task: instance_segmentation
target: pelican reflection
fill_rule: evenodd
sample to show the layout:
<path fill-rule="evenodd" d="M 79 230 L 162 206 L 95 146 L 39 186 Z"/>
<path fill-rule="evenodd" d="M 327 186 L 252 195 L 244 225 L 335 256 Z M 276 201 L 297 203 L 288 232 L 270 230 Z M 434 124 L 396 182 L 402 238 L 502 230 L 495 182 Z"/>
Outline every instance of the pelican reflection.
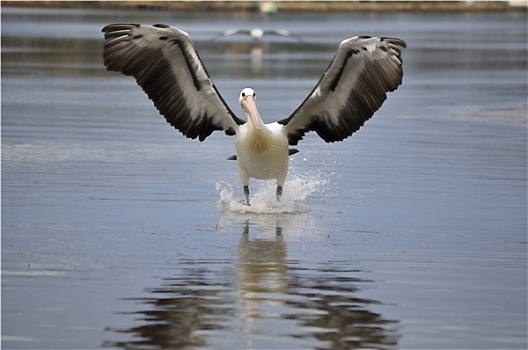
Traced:
<path fill-rule="evenodd" d="M 236 266 L 236 288 L 240 297 L 240 303 L 241 333 L 245 335 L 255 335 L 263 331 L 264 326 L 259 326 L 256 322 L 267 317 L 270 312 L 282 303 L 283 296 L 287 294 L 287 249 L 282 232 L 282 226 L 276 225 L 274 237 L 268 238 L 250 238 L 250 226 L 249 219 L 244 224 L 243 233 L 239 242 Z M 274 331 L 267 329 L 268 335 Z M 251 336 L 246 340 L 250 342 Z"/>
<path fill-rule="evenodd" d="M 350 262 L 331 261 L 320 263 L 304 257 L 300 260 L 288 258 L 288 243 L 294 247 L 301 234 L 295 231 L 303 227 L 298 215 L 260 215 L 226 219 L 240 235 L 235 258 L 219 259 L 180 259 L 170 270 L 171 274 L 161 280 L 161 286 L 147 290 L 148 296 L 144 298 L 126 298 L 134 304 L 131 314 L 136 326 L 128 328 L 107 327 L 107 330 L 117 338 L 126 340 L 104 342 L 104 346 L 131 349 L 207 347 L 242 348 L 285 348 L 352 349 L 362 348 L 388 349 L 397 347 L 400 335 L 398 321 L 386 318 L 383 314 L 373 311 L 373 305 L 384 305 L 380 302 L 357 292 L 376 283 L 365 278 L 366 273 L 353 267 Z"/>

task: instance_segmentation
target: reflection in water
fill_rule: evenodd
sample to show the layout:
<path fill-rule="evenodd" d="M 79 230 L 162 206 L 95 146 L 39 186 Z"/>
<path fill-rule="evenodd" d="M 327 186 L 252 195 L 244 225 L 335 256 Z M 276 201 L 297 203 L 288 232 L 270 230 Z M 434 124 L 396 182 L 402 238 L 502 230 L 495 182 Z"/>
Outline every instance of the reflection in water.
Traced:
<path fill-rule="evenodd" d="M 283 216 L 266 215 L 253 222 L 249 218 L 242 223 L 242 234 L 238 245 L 236 261 L 228 260 L 182 260 L 178 262 L 178 271 L 171 277 L 164 278 L 161 286 L 148 291 L 151 295 L 147 298 L 133 299 L 142 308 L 132 313 L 140 325 L 126 329 L 107 328 L 112 332 L 130 334 L 130 340 L 105 342 L 104 346 L 128 348 L 181 348 L 191 346 L 221 346 L 229 348 L 267 348 L 274 347 L 334 349 L 351 349 L 362 347 L 384 349 L 395 348 L 399 338 L 398 322 L 386 319 L 380 314 L 368 309 L 379 301 L 358 297 L 358 290 L 368 281 L 361 277 L 362 271 L 352 269 L 337 262 L 330 262 L 309 267 L 287 257 L 287 228 L 281 225 L 291 221 Z M 276 223 L 273 234 L 264 238 L 252 238 L 252 230 L 271 221 Z M 253 219 L 259 215 L 250 215 Z"/>
<path fill-rule="evenodd" d="M 205 345 L 205 338 L 201 332 L 215 330 L 219 331 L 225 329 L 224 325 L 234 313 L 234 299 L 229 292 L 232 284 L 228 279 L 224 279 L 221 272 L 215 270 L 215 266 L 220 266 L 226 263 L 208 260 L 200 262 L 192 261 L 181 261 L 182 269 L 178 276 L 166 278 L 162 286 L 149 291 L 153 296 L 143 299 L 137 299 L 138 303 L 147 308 L 133 313 L 140 316 L 141 325 L 128 329 L 113 330 L 119 332 L 130 333 L 133 339 L 125 342 L 109 342 L 105 345 L 127 348 L 146 348 L 150 349 L 154 346 L 173 349 L 191 346 Z"/>
<path fill-rule="evenodd" d="M 258 238 L 251 240 L 249 233 L 249 218 L 245 223 L 243 233 L 238 245 L 238 256 L 236 266 L 236 288 L 240 297 L 241 309 L 240 316 L 242 323 L 240 331 L 248 339 L 247 335 L 256 335 L 260 333 L 259 327 L 254 321 L 262 319 L 274 309 L 275 304 L 281 305 L 283 297 L 288 294 L 287 287 L 287 250 L 282 233 L 282 227 L 278 225 L 275 228 L 275 238 L 270 240 Z M 252 345 L 245 343 L 246 347 Z"/>

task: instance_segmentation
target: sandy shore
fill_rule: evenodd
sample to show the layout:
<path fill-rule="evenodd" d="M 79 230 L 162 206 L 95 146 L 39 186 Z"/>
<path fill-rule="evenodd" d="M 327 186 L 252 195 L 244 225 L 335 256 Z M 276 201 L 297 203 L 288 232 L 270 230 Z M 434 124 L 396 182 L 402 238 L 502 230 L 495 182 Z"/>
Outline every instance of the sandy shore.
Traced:
<path fill-rule="evenodd" d="M 195 11 L 218 10 L 257 11 L 269 12 L 273 13 L 273 5 L 277 11 L 408 11 L 491 11 L 516 9 L 526 11 L 526 4 L 521 2 L 516 6 L 506 1 L 479 1 L 475 2 L 465 1 L 444 2 L 436 1 L 390 1 L 386 2 L 332 1 L 279 1 L 264 3 L 253 1 L 2 1 L 1 6 L 36 7 L 89 8 L 132 8 L 150 10 L 176 10 Z"/>

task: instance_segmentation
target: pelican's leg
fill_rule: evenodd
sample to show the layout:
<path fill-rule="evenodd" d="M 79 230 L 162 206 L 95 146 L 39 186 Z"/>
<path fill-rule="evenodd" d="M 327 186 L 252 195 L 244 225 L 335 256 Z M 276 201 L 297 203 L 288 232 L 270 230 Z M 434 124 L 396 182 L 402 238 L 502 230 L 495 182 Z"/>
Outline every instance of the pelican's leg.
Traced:
<path fill-rule="evenodd" d="M 250 186 L 246 185 L 243 187 L 244 193 L 244 194 L 246 202 L 245 204 L 249 206 L 250 205 L 249 198 L 249 187 Z"/>
<path fill-rule="evenodd" d="M 282 195 L 282 186 L 280 185 L 278 185 L 276 191 L 276 197 L 277 201 L 279 201 Z"/>

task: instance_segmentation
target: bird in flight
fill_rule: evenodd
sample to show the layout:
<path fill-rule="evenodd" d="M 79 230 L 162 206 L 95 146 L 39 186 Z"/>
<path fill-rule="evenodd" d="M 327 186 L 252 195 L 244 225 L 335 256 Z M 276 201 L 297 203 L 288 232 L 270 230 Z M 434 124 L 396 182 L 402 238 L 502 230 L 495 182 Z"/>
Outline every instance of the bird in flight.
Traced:
<path fill-rule="evenodd" d="M 326 142 L 342 141 L 358 130 L 381 106 L 386 99 L 387 93 L 396 90 L 401 85 L 403 76 L 401 51 L 407 44 L 401 39 L 385 37 L 357 36 L 342 41 L 328 67 L 309 95 L 289 116 L 272 123 L 265 124 L 262 120 L 256 105 L 256 92 L 250 88 L 243 88 L 239 96 L 239 104 L 247 119 L 238 118 L 223 99 L 205 68 L 189 35 L 182 30 L 163 24 L 148 25 L 138 24 L 111 24 L 102 28 L 105 38 L 103 58 L 108 71 L 117 71 L 134 78 L 168 122 L 188 138 L 204 141 L 212 132 L 218 130 L 235 137 L 236 156 L 230 157 L 237 161 L 238 172 L 244 190 L 245 204 L 249 205 L 249 179 L 276 179 L 276 198 L 280 199 L 288 170 L 289 156 L 298 151 L 289 147 L 297 145 L 307 132 L 313 131 Z"/>
<path fill-rule="evenodd" d="M 264 36 L 273 35 L 279 36 L 290 37 L 294 38 L 301 42 L 303 41 L 302 37 L 290 31 L 283 29 L 262 29 L 257 27 L 257 28 L 248 29 L 236 28 L 226 30 L 222 33 L 214 38 L 212 39 L 214 40 L 218 39 L 224 36 L 241 35 L 239 34 L 245 35 L 249 35 L 253 40 L 257 42 L 261 41 Z"/>

